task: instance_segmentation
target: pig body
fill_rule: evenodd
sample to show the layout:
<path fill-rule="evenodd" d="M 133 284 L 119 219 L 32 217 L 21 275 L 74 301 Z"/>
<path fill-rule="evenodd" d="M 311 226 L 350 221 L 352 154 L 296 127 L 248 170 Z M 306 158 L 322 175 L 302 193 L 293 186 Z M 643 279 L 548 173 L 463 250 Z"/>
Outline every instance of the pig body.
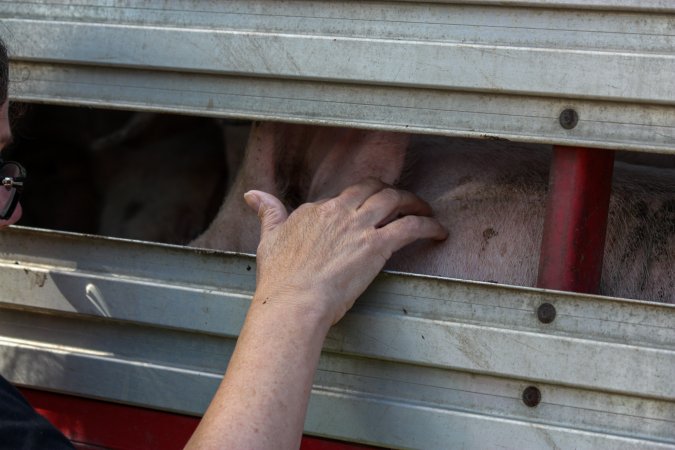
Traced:
<path fill-rule="evenodd" d="M 414 175 L 405 180 L 401 187 L 413 191 L 431 204 L 436 215 L 450 232 L 448 239 L 442 243 L 419 242 L 403 249 L 394 256 L 387 267 L 393 270 L 530 287 L 536 284 L 545 211 L 551 151 L 549 146 L 515 144 L 510 142 L 419 137 L 411 145 L 410 151 L 419 154 L 410 170 Z M 675 170 L 616 162 L 615 166 L 600 292 L 612 296 L 675 303 Z"/>
<path fill-rule="evenodd" d="M 337 195 L 345 188 L 369 176 L 375 177 L 394 185 L 402 173 L 409 139 L 406 134 L 266 122 L 253 124 L 249 137 L 241 166 L 219 212 L 204 233 L 190 244 L 195 246 L 248 253 L 255 253 L 260 234 L 258 218 L 243 201 L 244 193 L 252 189 L 262 190 L 273 194 L 282 200 L 290 210 L 305 202 Z"/>
<path fill-rule="evenodd" d="M 613 191 L 610 203 L 609 219 L 600 292 L 613 296 L 671 303 L 675 303 L 675 169 L 628 164 L 616 162 L 613 183 Z"/>
<path fill-rule="evenodd" d="M 264 190 L 278 196 L 292 209 L 302 203 L 332 196 L 366 176 L 372 176 L 414 192 L 432 205 L 436 216 L 449 230 L 449 238 L 442 243 L 417 242 L 397 252 L 386 266 L 389 270 L 533 287 L 536 282 L 546 200 L 551 146 L 424 136 L 410 137 L 404 134 L 279 124 L 259 124 L 253 128 L 238 177 L 218 215 L 207 231 L 192 244 L 197 246 L 253 253 L 259 237 L 257 216 L 243 203 L 243 193 L 250 189 Z M 675 261 L 675 170 L 616 163 L 606 248 L 600 291 L 605 295 L 675 303 L 675 288 L 672 274 Z"/>
<path fill-rule="evenodd" d="M 448 277 L 526 286 L 533 286 L 536 281 L 546 198 L 548 168 L 551 152 L 551 147 L 518 145 L 500 142 L 425 137 L 416 137 L 411 146 L 413 161 L 409 174 L 401 184 L 402 188 L 412 191 L 431 204 L 435 215 L 449 231 L 449 238 L 439 243 L 420 241 L 400 250 L 389 262 L 387 269 Z"/>
<path fill-rule="evenodd" d="M 224 171 L 213 169 L 225 166 L 222 150 L 208 135 L 219 132 L 209 127 L 195 127 L 194 131 L 174 133 L 163 139 L 154 140 L 139 146 L 116 147 L 114 152 L 103 152 L 98 154 L 98 181 L 102 195 L 99 225 L 97 233 L 110 236 L 158 242 L 184 244 L 195 238 L 207 225 L 214 215 L 224 191 Z M 196 149 L 186 153 L 185 148 Z"/>

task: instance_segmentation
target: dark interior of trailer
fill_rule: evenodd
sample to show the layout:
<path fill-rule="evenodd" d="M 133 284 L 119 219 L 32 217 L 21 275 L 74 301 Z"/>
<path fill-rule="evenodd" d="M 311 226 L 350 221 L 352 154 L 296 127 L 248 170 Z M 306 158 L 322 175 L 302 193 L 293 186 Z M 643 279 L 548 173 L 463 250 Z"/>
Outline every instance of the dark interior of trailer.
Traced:
<path fill-rule="evenodd" d="M 189 116 L 20 103 L 12 108 L 13 144 L 2 153 L 5 160 L 16 160 L 25 166 L 29 176 L 22 199 L 23 213 L 20 225 L 57 230 L 177 244 L 186 244 L 206 227 L 222 202 L 228 179 L 222 121 L 217 119 Z"/>
<path fill-rule="evenodd" d="M 208 225 L 221 204 L 234 172 L 226 155 L 241 154 L 250 122 L 180 115 L 36 104 L 13 104 L 11 113 L 14 143 L 3 152 L 4 160 L 17 160 L 27 168 L 29 175 L 22 201 L 24 212 L 20 224 L 33 227 L 176 244 L 185 244 L 195 237 Z M 675 168 L 675 155 L 619 152 L 617 160 Z"/>

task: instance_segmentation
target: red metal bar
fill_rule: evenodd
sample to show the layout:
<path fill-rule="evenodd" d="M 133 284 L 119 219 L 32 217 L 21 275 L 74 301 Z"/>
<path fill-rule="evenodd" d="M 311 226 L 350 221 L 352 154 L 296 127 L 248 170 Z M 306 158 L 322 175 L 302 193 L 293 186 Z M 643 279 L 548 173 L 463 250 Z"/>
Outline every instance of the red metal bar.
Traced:
<path fill-rule="evenodd" d="M 596 294 L 599 288 L 603 256 L 614 159 L 614 151 L 571 147 L 554 147 L 554 151 L 549 178 L 549 186 L 547 206 L 541 250 L 537 286 L 544 288 Z"/>
<path fill-rule="evenodd" d="M 135 450 L 147 449 L 176 450 L 183 448 L 199 422 L 199 418 L 89 399 L 31 389 L 22 388 L 21 392 L 36 410 L 65 434 L 79 449 L 90 449 L 97 448 Z M 372 447 L 326 439 L 304 436 L 301 445 L 301 450 L 333 450 L 376 449 Z"/>

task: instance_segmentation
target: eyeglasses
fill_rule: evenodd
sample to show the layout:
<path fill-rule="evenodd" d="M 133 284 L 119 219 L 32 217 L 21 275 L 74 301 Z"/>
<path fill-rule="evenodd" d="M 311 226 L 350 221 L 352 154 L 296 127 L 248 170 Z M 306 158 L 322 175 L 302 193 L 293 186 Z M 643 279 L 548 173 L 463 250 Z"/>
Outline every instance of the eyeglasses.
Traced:
<path fill-rule="evenodd" d="M 10 218 L 16 207 L 26 179 L 26 171 L 20 164 L 10 161 L 5 162 L 0 159 L 0 188 L 10 192 L 7 196 L 0 194 L 0 219 L 6 220 Z"/>

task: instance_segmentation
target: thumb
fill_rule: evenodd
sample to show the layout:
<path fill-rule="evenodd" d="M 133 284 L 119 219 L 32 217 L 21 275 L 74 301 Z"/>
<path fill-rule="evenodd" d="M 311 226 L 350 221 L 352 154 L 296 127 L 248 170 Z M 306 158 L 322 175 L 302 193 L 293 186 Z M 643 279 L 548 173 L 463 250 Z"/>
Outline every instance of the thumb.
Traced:
<path fill-rule="evenodd" d="M 261 236 L 274 229 L 285 221 L 288 216 L 285 206 L 274 196 L 265 192 L 252 190 L 244 193 L 244 199 L 248 206 L 256 212 L 261 223 Z"/>

